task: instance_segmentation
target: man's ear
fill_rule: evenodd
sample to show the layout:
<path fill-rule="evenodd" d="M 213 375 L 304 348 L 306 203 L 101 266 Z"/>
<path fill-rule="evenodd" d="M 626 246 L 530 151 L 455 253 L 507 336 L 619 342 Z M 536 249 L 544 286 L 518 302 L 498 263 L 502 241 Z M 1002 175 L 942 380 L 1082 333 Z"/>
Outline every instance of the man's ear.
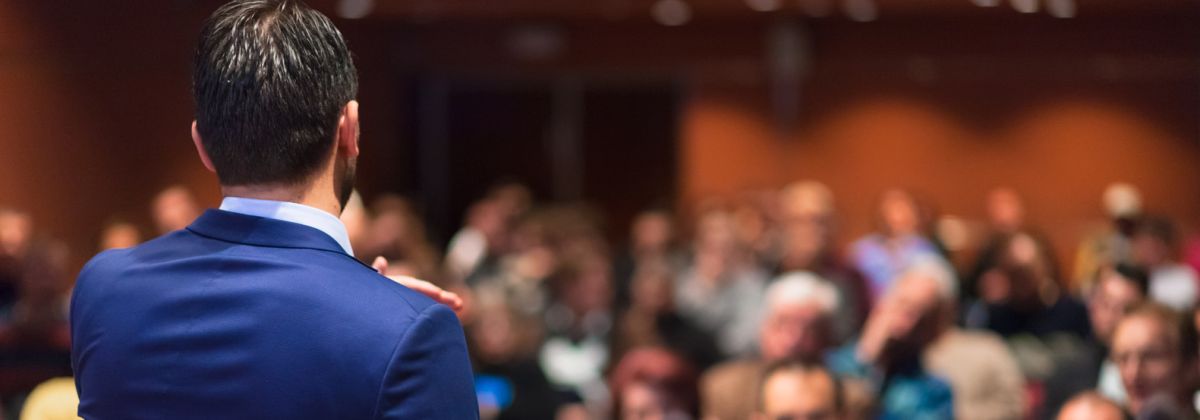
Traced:
<path fill-rule="evenodd" d="M 358 111 L 359 105 L 356 100 L 350 100 L 343 108 L 339 120 L 337 130 L 337 146 L 339 153 L 346 157 L 353 158 L 359 156 L 359 116 Z"/>
<path fill-rule="evenodd" d="M 196 121 L 194 119 L 191 126 L 191 134 L 193 142 L 201 161 L 208 170 L 214 173 L 216 172 L 215 168 L 206 150 L 203 145 L 202 139 L 198 130 Z"/>

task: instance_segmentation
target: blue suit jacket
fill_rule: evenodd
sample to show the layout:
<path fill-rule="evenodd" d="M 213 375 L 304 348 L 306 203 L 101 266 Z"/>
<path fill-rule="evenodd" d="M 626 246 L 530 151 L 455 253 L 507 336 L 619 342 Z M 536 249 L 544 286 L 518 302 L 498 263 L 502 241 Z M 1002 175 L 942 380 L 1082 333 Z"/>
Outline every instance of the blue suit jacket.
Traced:
<path fill-rule="evenodd" d="M 336 241 L 317 229 L 298 224 L 211 209 L 184 230 L 176 231 L 134 248 L 104 252 L 90 261 L 79 276 L 71 303 L 72 359 L 81 400 L 79 415 L 89 419 L 365 419 L 386 418 L 425 419 L 473 419 L 478 417 L 472 374 L 461 326 L 451 309 L 387 279 L 343 252 Z"/>

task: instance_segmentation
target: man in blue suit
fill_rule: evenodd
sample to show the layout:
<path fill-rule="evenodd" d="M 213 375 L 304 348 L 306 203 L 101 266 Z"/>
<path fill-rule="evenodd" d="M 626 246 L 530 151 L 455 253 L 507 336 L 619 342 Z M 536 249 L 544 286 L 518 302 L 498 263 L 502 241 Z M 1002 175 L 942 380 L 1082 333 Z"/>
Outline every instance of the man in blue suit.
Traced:
<path fill-rule="evenodd" d="M 86 265 L 78 279 L 71 305 L 72 357 L 80 399 L 79 415 L 89 419 L 376 419 L 473 419 L 478 417 L 470 364 L 461 326 L 451 309 L 382 276 L 353 257 L 345 228 L 337 218 L 350 194 L 358 147 L 357 75 L 341 35 L 326 17 L 295 0 L 253 0 L 232 2 L 217 10 L 204 25 L 196 52 L 193 85 L 197 110 L 191 133 L 203 164 L 218 175 L 225 198 L 219 210 L 208 210 L 191 225 L 134 248 L 104 252 Z"/>

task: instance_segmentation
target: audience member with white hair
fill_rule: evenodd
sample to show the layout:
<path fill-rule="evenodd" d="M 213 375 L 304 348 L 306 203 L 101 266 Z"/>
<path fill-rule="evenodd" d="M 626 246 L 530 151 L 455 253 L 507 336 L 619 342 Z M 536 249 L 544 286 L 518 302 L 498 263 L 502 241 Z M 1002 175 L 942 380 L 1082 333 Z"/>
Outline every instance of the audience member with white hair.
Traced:
<path fill-rule="evenodd" d="M 931 328 L 935 336 L 922 353 L 922 364 L 929 373 L 948 382 L 954 395 L 954 418 L 971 419 L 1020 419 L 1024 413 L 1024 377 L 1016 360 L 1001 338 L 992 332 L 961 329 L 954 324 L 958 294 L 958 283 L 950 265 L 938 257 L 919 260 L 904 273 L 894 286 L 936 291 L 939 302 Z"/>
<path fill-rule="evenodd" d="M 765 294 L 765 306 L 758 339 L 759 352 L 756 358 L 730 361 L 714 367 L 703 376 L 701 383 L 702 416 L 706 418 L 731 419 L 747 419 L 754 411 L 758 400 L 757 387 L 766 366 L 779 360 L 790 359 L 802 360 L 811 363 L 821 363 L 832 344 L 831 318 L 840 303 L 837 289 L 828 281 L 811 273 L 797 272 L 784 276 L 770 285 Z"/>

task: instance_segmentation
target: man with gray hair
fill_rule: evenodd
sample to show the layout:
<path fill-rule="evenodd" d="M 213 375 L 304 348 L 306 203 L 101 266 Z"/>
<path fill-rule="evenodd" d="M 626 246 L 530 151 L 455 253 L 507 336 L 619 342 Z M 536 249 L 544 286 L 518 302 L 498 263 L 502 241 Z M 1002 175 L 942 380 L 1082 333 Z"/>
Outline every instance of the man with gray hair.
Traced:
<path fill-rule="evenodd" d="M 765 306 L 758 339 L 759 352 L 756 358 L 730 361 L 717 366 L 706 372 L 701 381 L 702 417 L 716 419 L 747 419 L 753 414 L 758 398 L 757 389 L 765 367 L 774 362 L 787 359 L 794 359 L 812 363 L 822 363 L 826 351 L 834 344 L 832 338 L 832 315 L 840 304 L 838 291 L 829 281 L 808 272 L 795 272 L 786 275 L 772 283 L 765 293 Z"/>

